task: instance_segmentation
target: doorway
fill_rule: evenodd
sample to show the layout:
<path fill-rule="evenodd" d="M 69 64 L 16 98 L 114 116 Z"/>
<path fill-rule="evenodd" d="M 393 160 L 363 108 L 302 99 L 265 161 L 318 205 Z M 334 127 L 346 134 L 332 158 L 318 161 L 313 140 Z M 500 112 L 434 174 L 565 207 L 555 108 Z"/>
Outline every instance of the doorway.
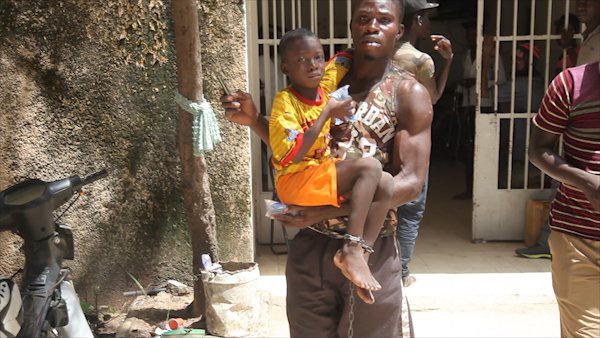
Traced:
<path fill-rule="evenodd" d="M 435 107 L 435 119 L 433 129 L 432 172 L 444 174 L 445 188 L 456 190 L 451 193 L 460 193 L 465 181 L 464 170 L 456 157 L 452 137 L 456 116 L 451 115 L 456 106 L 455 91 L 457 84 L 462 78 L 462 62 L 467 52 L 462 23 L 468 20 L 477 22 L 478 49 L 476 60 L 479 70 L 481 63 L 481 41 L 484 33 L 494 35 L 496 40 L 496 54 L 503 58 L 495 64 L 494 72 L 497 73 L 501 62 L 507 72 L 507 79 L 514 82 L 513 64 L 515 59 L 515 47 L 522 42 L 538 47 L 544 57 L 534 67 L 543 77 L 544 87 L 552 80 L 551 68 L 559 53 L 555 42 L 560 36 L 551 34 L 552 22 L 574 7 L 574 1 L 566 0 L 449 0 L 441 2 L 431 17 L 431 33 L 442 33 L 452 41 L 455 55 L 444 97 Z M 478 108 L 475 114 L 474 186 L 473 199 L 463 203 L 464 211 L 470 215 L 465 233 L 472 240 L 518 240 L 523 238 L 526 201 L 531 198 L 547 198 L 551 193 L 547 178 L 529 164 L 526 154 L 532 111 L 515 111 L 514 98 L 504 105 L 495 94 L 491 114 L 482 114 Z M 268 115 L 275 92 L 287 85 L 286 78 L 279 72 L 277 47 L 282 36 L 288 30 L 304 26 L 318 35 L 328 56 L 351 46 L 349 27 L 351 12 L 351 0 L 258 0 L 247 2 L 248 59 L 250 91 L 260 104 L 260 111 Z M 268 149 L 256 136 L 252 138 L 252 178 L 254 209 L 254 221 L 258 243 L 269 243 L 271 222 L 265 217 L 264 199 L 271 199 L 273 189 L 269 173 L 268 160 L 270 156 Z M 450 203 L 451 195 L 441 198 L 429 198 L 427 210 L 439 210 L 432 203 Z M 430 43 L 424 42 L 416 46 L 437 59 Z M 444 191 L 432 185 L 429 191 L 429 195 Z M 277 243 L 282 240 L 281 231 L 275 231 Z M 476 84 L 478 89 L 482 77 L 478 74 Z M 529 59 L 530 71 L 534 69 L 533 60 Z M 477 103 L 481 99 L 477 89 Z"/>

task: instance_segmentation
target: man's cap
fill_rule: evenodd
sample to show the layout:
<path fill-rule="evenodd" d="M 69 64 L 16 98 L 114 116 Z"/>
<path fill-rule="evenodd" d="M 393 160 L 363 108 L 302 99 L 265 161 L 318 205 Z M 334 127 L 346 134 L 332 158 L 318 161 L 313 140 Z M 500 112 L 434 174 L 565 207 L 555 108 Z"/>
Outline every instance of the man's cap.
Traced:
<path fill-rule="evenodd" d="M 531 52 L 531 47 L 529 43 L 523 43 L 519 45 L 518 44 L 517 48 L 521 49 L 528 53 Z M 534 44 L 533 49 L 534 60 L 535 59 L 539 59 L 540 57 L 539 51 L 537 47 Z"/>
<path fill-rule="evenodd" d="M 405 3 L 405 14 L 409 14 L 418 12 L 418 11 L 435 8 L 439 6 L 439 4 L 437 3 L 431 3 L 426 0 L 406 0 Z"/>

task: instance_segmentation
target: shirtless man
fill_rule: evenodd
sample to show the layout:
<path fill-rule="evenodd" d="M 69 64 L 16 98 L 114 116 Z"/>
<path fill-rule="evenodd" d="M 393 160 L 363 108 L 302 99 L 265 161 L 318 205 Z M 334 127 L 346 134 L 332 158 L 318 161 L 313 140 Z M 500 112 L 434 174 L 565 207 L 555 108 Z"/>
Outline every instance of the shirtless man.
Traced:
<path fill-rule="evenodd" d="M 337 130 L 331 129 L 333 140 L 347 148 L 346 155 L 355 151 L 366 151 L 382 161 L 385 170 L 393 174 L 393 205 L 400 206 L 419 197 L 428 170 L 431 140 L 432 105 L 428 91 L 413 78 L 391 64 L 395 43 L 402 37 L 404 6 L 404 0 L 357 0 L 352 12 L 351 32 L 355 50 L 339 54 L 328 65 L 324 79 L 332 75 L 340 86 L 349 85 L 349 93 L 358 104 L 356 113 L 359 124 L 366 126 L 370 133 L 346 133 L 351 130 L 344 124 Z M 369 259 L 369 265 L 374 276 L 383 288 L 375 293 L 376 303 L 371 305 L 357 301 L 350 307 L 350 284 L 333 263 L 333 256 L 343 243 L 340 239 L 333 238 L 337 231 L 343 231 L 344 221 L 330 221 L 349 214 L 345 207 L 302 207 L 290 206 L 291 213 L 278 217 L 285 225 L 302 228 L 291 243 L 286 269 L 287 287 L 287 311 L 291 337 L 331 337 L 348 336 L 350 328 L 355 336 L 396 337 L 413 335 L 406 309 L 402 309 L 401 257 L 398 251 L 395 236 L 395 222 L 391 221 L 386 223 Z M 239 92 L 221 98 L 228 120 L 249 126 L 268 144 L 268 121 L 261 117 L 248 94 Z M 353 315 L 353 326 L 349 325 L 351 308 Z"/>

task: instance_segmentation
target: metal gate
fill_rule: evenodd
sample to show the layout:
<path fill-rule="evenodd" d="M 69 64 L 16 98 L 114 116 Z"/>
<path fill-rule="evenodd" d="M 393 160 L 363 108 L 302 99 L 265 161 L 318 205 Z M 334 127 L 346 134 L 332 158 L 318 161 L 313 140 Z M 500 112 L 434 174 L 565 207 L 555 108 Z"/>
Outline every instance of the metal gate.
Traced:
<path fill-rule="evenodd" d="M 549 198 L 551 194 L 550 180 L 528 163 L 527 151 L 532 111 L 528 109 L 521 111 L 515 109 L 515 85 L 511 85 L 511 99 L 507 102 L 500 102 L 496 83 L 492 100 L 493 114 L 483 114 L 477 108 L 474 163 L 474 188 L 472 238 L 487 240 L 516 240 L 523 239 L 526 201 L 532 198 Z M 328 56 L 351 45 L 349 26 L 351 15 L 351 0 L 248 0 L 247 5 L 248 58 L 250 91 L 263 114 L 269 114 L 274 93 L 288 85 L 286 79 L 279 70 L 279 57 L 277 47 L 281 38 L 286 31 L 299 27 L 309 28 L 318 35 Z M 515 49 L 521 42 L 537 46 L 541 56 L 535 68 L 541 74 L 544 89 L 553 77 L 553 65 L 560 52 L 555 45 L 560 36 L 552 32 L 553 20 L 574 9 L 574 0 L 477 0 L 478 44 L 475 64 L 481 69 L 481 44 L 485 26 L 486 33 L 492 32 L 496 40 L 496 55 L 501 55 L 508 82 L 515 83 L 514 67 L 516 56 Z M 272 187 L 268 161 L 270 154 L 267 147 L 253 134 L 252 142 L 253 164 L 252 168 L 256 233 L 260 243 L 269 243 L 270 221 L 264 217 L 265 209 L 264 200 L 272 197 Z M 528 88 L 533 86 L 533 56 L 529 56 L 529 67 Z M 481 84 L 481 73 L 477 70 L 476 89 Z M 495 58 L 494 71 L 498 73 L 500 58 Z M 281 241 L 280 231 L 276 231 L 276 241 Z M 531 106 L 531 94 L 527 99 L 527 107 Z M 478 89 L 476 102 L 480 102 L 480 93 Z M 445 3 L 440 1 L 440 9 Z"/>
<path fill-rule="evenodd" d="M 286 31 L 301 27 L 309 29 L 318 35 L 325 51 L 326 56 L 331 57 L 338 51 L 348 48 L 351 44 L 349 25 L 351 14 L 350 0 L 246 0 L 247 9 L 248 56 L 250 92 L 260 108 L 261 113 L 268 115 L 271 108 L 271 103 L 276 92 L 288 85 L 285 76 L 279 71 L 279 59 L 278 46 L 280 40 Z M 272 186 L 269 165 L 270 151 L 258 138 L 252 135 L 252 153 L 261 156 L 253 156 L 253 162 L 252 169 L 255 212 L 254 217 L 257 238 L 260 243 L 268 243 L 270 239 L 270 221 L 264 216 L 265 212 L 264 200 L 272 198 Z M 281 231 L 275 231 L 275 241 L 281 241 Z"/>
<path fill-rule="evenodd" d="M 474 189 L 472 235 L 473 240 L 518 240 L 524 237 L 526 206 L 528 199 L 550 199 L 552 192 L 550 179 L 529 163 L 527 153 L 532 117 L 536 112 L 531 108 L 539 105 L 536 91 L 545 89 L 554 76 L 554 62 L 561 52 L 555 45 L 560 36 L 553 33 L 553 21 L 573 9 L 574 1 L 562 0 L 478 0 L 478 47 L 477 55 L 478 75 L 475 88 L 480 89 L 482 56 L 481 47 L 484 32 L 495 36 L 495 54 L 502 58 L 495 58 L 494 73 L 498 72 L 500 62 L 504 61 L 507 83 L 503 84 L 494 83 L 492 102 L 493 113 L 482 113 L 479 104 L 476 110 L 475 153 L 474 158 Z M 517 79 L 515 68 L 517 46 L 522 44 L 536 47 L 539 58 L 529 52 L 527 78 Z M 508 88 L 510 99 L 502 101 L 498 93 Z M 525 94 L 517 84 L 526 82 Z M 523 105 L 523 96 L 526 101 L 524 109 L 518 107 Z M 521 96 L 521 103 L 517 104 L 517 96 Z M 480 91 L 476 94 L 480 103 Z M 564 24 L 568 25 L 568 14 Z"/>

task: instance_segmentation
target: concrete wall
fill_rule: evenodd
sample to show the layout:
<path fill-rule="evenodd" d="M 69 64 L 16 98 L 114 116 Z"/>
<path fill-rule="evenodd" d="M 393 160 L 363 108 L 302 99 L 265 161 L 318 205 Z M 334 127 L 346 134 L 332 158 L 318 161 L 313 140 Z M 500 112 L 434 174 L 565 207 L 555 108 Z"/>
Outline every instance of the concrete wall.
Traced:
<path fill-rule="evenodd" d="M 119 294 L 123 291 L 137 288 L 126 273 L 131 273 L 145 285 L 172 277 L 191 284 L 191 247 L 179 187 L 180 166 L 176 144 L 178 111 L 173 101 L 176 79 L 170 1 L 157 0 L 92 2 L 80 0 L 54 1 L 36 0 L 28 1 L 7 0 L 0 2 L 0 191 L 26 176 L 53 180 L 76 174 L 83 175 L 105 167 L 111 170 L 110 177 L 90 186 L 88 195 L 82 197 L 63 220 L 74 227 L 77 260 L 67 263 L 72 267 L 82 298 L 91 303 L 96 293 L 101 303 L 122 304 Z M 222 260 L 253 261 L 254 244 L 251 222 L 250 156 L 248 131 L 226 121 L 218 105 L 218 85 L 208 76 L 219 68 L 226 73 L 232 88 L 246 88 L 244 8 L 235 1 L 203 1 L 199 5 L 205 95 L 214 105 L 224 141 L 207 158 L 216 217 L 219 251 Z M 0 275 L 11 275 L 23 262 L 20 237 L 4 232 L 0 236 Z"/>

